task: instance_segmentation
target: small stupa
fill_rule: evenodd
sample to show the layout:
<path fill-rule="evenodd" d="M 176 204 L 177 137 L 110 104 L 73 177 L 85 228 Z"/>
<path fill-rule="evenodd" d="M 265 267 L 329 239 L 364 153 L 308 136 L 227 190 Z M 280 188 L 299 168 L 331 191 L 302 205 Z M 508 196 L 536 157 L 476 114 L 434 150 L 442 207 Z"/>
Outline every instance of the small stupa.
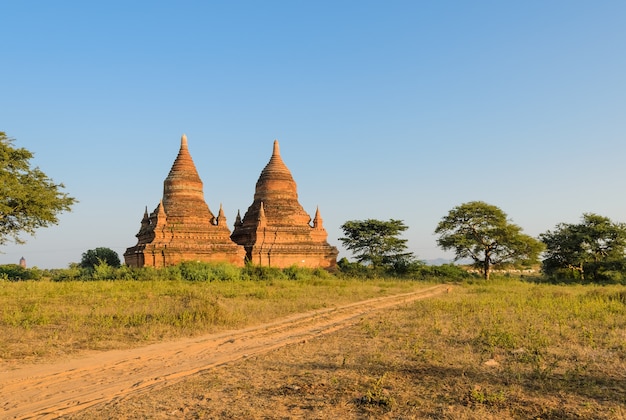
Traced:
<path fill-rule="evenodd" d="M 230 238 L 230 233 L 221 204 L 217 218 L 211 211 L 204 198 L 203 185 L 188 149 L 187 137 L 182 135 L 180 150 L 164 183 L 162 199 L 153 212 L 149 214 L 146 206 L 139 232 L 137 233 L 138 243 L 134 246 L 127 249 L 124 255 L 126 265 L 133 267 L 141 267 L 145 266 L 160 267 L 175 265 L 183 261 L 226 262 L 240 266 L 244 264 L 245 252 L 243 247 L 236 245 Z"/>
<path fill-rule="evenodd" d="M 326 231 L 318 208 L 313 219 L 307 214 L 298 201 L 297 186 L 290 171 L 284 163 L 280 154 L 279 143 L 275 139 L 272 154 L 269 162 L 262 171 L 257 182 L 253 201 L 242 219 L 238 211 L 231 239 L 245 248 L 247 260 L 254 264 L 282 268 L 294 266 L 331 269 L 335 267 L 338 253 L 337 248 L 328 244 Z"/>

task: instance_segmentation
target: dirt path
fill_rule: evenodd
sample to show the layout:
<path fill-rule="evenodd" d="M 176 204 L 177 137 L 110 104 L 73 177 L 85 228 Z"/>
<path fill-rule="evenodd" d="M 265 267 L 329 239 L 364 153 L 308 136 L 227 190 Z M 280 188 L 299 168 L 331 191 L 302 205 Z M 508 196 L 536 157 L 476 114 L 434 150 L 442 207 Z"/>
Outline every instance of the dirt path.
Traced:
<path fill-rule="evenodd" d="M 177 341 L 161 343 L 135 349 L 97 353 L 65 362 L 46 365 L 37 365 L 15 370 L 0 371 L 0 418 L 52 418 L 79 411 L 85 408 L 136 393 L 151 391 L 181 380 L 190 375 L 241 359 L 342 329 L 357 322 L 360 317 L 375 311 L 420 299 L 431 297 L 446 291 L 448 287 L 439 285 L 416 292 L 372 299 L 335 308 L 323 309 L 296 315 L 273 322 L 244 329 Z"/>

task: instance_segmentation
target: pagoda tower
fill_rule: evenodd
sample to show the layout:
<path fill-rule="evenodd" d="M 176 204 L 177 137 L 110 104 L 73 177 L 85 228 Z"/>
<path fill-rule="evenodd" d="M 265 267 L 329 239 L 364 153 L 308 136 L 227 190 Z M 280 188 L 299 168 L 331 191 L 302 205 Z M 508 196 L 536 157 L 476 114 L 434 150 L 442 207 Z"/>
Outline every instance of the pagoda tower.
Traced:
<path fill-rule="evenodd" d="M 231 239 L 246 249 L 246 259 L 256 265 L 283 268 L 294 265 L 303 267 L 331 269 L 335 267 L 338 253 L 337 248 L 328 244 L 326 231 L 318 208 L 313 219 L 304 210 L 298 201 L 297 187 L 291 173 L 281 158 L 278 141 L 274 140 L 272 155 L 269 162 L 262 171 L 257 182 L 253 201 L 243 218 L 238 213 Z"/>
<path fill-rule="evenodd" d="M 140 229 L 136 236 L 139 240 L 136 245 L 127 249 L 124 255 L 126 265 L 133 267 L 141 267 L 145 266 L 160 267 L 175 265 L 183 261 L 226 262 L 242 266 L 244 262 L 245 252 L 243 247 L 236 245 L 231 239 L 221 204 L 217 218 L 210 210 L 204 198 L 203 185 L 188 149 L 187 139 L 184 134 L 181 139 L 180 150 L 164 183 L 162 199 L 153 212 L 149 214 L 146 207 Z"/>

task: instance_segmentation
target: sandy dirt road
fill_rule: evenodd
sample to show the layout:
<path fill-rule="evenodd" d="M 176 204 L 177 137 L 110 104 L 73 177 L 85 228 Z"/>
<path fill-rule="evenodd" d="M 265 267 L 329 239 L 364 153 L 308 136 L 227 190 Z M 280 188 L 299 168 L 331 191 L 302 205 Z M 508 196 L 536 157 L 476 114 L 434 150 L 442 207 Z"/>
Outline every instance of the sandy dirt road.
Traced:
<path fill-rule="evenodd" d="M 193 374 L 291 344 L 300 342 L 353 325 L 363 316 L 378 310 L 434 296 L 447 291 L 447 286 L 439 285 L 415 292 L 372 299 L 338 307 L 323 309 L 295 315 L 273 322 L 238 330 L 170 342 L 166 342 L 135 349 L 94 353 L 60 363 L 35 365 L 13 370 L 0 371 L 0 419 L 54 418 L 79 411 L 88 407 L 137 393 L 148 392 L 175 383 Z"/>

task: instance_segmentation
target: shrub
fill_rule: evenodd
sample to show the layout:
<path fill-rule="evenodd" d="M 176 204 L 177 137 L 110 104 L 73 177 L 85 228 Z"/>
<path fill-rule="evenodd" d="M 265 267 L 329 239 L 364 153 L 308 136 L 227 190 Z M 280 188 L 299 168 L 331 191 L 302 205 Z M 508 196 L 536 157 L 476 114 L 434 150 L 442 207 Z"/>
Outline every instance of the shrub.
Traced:
<path fill-rule="evenodd" d="M 321 268 L 315 268 L 312 273 L 315 277 L 323 279 L 327 279 L 332 277 L 332 274 L 326 270 Z"/>
<path fill-rule="evenodd" d="M 209 267 L 206 263 L 191 261 L 186 261 L 179 264 L 180 272 L 182 279 L 190 281 L 206 281 L 211 280 L 211 271 Z"/>
<path fill-rule="evenodd" d="M 371 269 L 371 268 L 357 262 L 351 262 L 345 257 L 338 261 L 337 266 L 341 274 L 346 277 L 355 278 L 371 278 L 378 277 L 380 273 L 376 270 Z"/>
<path fill-rule="evenodd" d="M 310 273 L 306 269 L 298 267 L 299 266 L 293 265 L 291 266 L 283 269 L 283 272 L 286 277 L 290 280 L 303 280 L 309 277 Z"/>
<path fill-rule="evenodd" d="M 578 270 L 574 270 L 567 268 L 561 268 L 552 270 L 544 280 L 553 283 L 576 284 L 592 283 L 605 284 L 626 284 L 626 260 L 611 261 L 589 262 L 584 264 L 582 272 Z"/>
<path fill-rule="evenodd" d="M 28 280 L 39 280 L 42 275 L 41 271 L 35 268 L 31 269 L 25 268 L 17 264 L 9 264 L 5 265 L 0 265 L 0 278 L 13 281 Z"/>
<path fill-rule="evenodd" d="M 242 279 L 257 280 L 262 280 L 264 281 L 276 279 L 284 279 L 285 275 L 282 270 L 274 267 L 259 266 L 249 263 L 248 262 L 242 271 Z"/>
<path fill-rule="evenodd" d="M 444 277 L 454 279 L 462 279 L 472 277 L 472 274 L 468 272 L 460 266 L 453 264 L 442 264 L 444 265 L 428 266 L 427 265 L 420 267 L 418 273 L 423 277 L 437 277 L 439 278 Z"/>
<path fill-rule="evenodd" d="M 70 281 L 79 280 L 85 277 L 86 270 L 82 268 L 76 264 L 71 264 L 69 268 L 65 269 L 57 269 L 49 270 L 48 273 L 52 281 L 58 282 L 63 281 Z"/>
<path fill-rule="evenodd" d="M 117 269 L 107 264 L 106 262 L 102 261 L 94 267 L 91 273 L 91 280 L 114 280 L 119 279 L 119 274 Z"/>
<path fill-rule="evenodd" d="M 210 265 L 211 273 L 211 280 L 224 281 L 235 281 L 241 279 L 241 269 L 231 264 L 225 263 L 216 263 Z"/>
<path fill-rule="evenodd" d="M 109 248 L 99 247 L 94 249 L 86 251 L 82 256 L 80 266 L 84 268 L 95 268 L 99 264 L 104 262 L 109 266 L 116 268 L 120 268 L 121 264 L 119 256 L 116 252 Z"/>

